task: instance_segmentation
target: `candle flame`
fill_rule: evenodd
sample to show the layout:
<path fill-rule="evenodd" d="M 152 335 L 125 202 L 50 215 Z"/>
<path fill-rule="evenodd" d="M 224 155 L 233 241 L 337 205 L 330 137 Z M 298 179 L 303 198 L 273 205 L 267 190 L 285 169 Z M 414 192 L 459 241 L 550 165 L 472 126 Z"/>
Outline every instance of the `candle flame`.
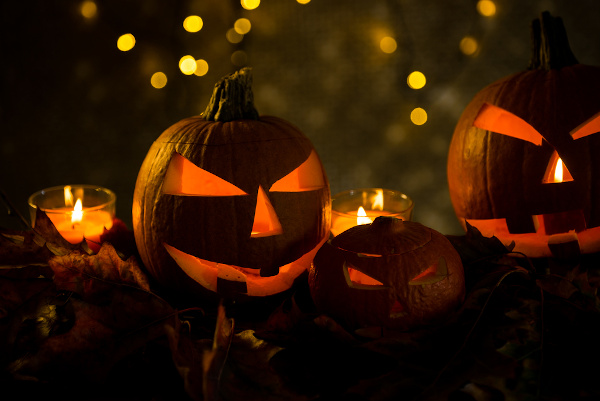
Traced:
<path fill-rule="evenodd" d="M 372 223 L 372 221 L 369 217 L 368 218 L 365 210 L 362 206 L 358 208 L 357 215 L 357 225 L 361 225 L 368 224 Z"/>
<path fill-rule="evenodd" d="M 383 202 L 384 204 L 383 196 L 383 189 L 377 189 L 376 191 L 376 195 L 374 198 L 372 205 L 372 210 L 383 210 Z"/>
<path fill-rule="evenodd" d="M 73 195 L 71 190 L 71 186 L 65 186 L 64 188 L 64 192 L 65 206 L 73 206 Z"/>
<path fill-rule="evenodd" d="M 557 183 L 563 182 L 564 178 L 563 173 L 563 163 L 561 158 L 559 157 L 557 160 L 554 173 L 554 182 Z"/>
<path fill-rule="evenodd" d="M 83 214 L 82 203 L 81 199 L 77 199 L 76 203 L 75 204 L 71 219 L 71 224 L 80 223 L 82 220 Z"/>

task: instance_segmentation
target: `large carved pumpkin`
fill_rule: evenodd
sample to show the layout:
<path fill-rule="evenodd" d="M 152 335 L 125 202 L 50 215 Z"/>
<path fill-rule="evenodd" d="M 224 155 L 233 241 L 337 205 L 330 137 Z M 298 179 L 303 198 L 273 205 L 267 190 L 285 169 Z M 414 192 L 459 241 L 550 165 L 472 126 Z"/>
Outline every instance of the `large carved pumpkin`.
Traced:
<path fill-rule="evenodd" d="M 600 68 L 579 64 L 571 52 L 562 20 L 546 13 L 532 23 L 533 41 L 533 56 L 528 70 L 503 78 L 480 91 L 467 106 L 459 120 L 450 146 L 447 170 L 451 199 L 457 216 L 464 225 L 466 220 L 487 236 L 495 235 L 506 244 L 515 243 L 515 251 L 523 252 L 531 257 L 552 256 L 552 249 L 563 242 L 574 242 L 584 254 L 600 251 L 600 134 Z"/>
<path fill-rule="evenodd" d="M 350 329 L 381 327 L 398 330 L 410 330 L 420 326 L 442 322 L 462 303 L 465 293 L 464 273 L 460 256 L 446 237 L 434 230 L 416 222 L 405 221 L 392 217 L 381 216 L 376 218 L 371 224 L 356 226 L 340 234 L 325 244 L 318 252 L 309 271 L 309 284 L 311 295 L 318 310 L 330 316 Z"/>
<path fill-rule="evenodd" d="M 217 82 L 210 104 L 203 115 L 184 119 L 167 129 L 152 145 L 140 169 L 135 188 L 133 207 L 133 226 L 136 242 L 144 264 L 159 283 L 177 292 L 202 296 L 219 294 L 236 299 L 248 296 L 267 296 L 287 290 L 298 276 L 308 268 L 316 252 L 329 235 L 330 221 L 330 193 L 327 178 L 315 150 L 307 137 L 289 123 L 277 117 L 259 116 L 253 105 L 250 69 L 245 68 Z"/>

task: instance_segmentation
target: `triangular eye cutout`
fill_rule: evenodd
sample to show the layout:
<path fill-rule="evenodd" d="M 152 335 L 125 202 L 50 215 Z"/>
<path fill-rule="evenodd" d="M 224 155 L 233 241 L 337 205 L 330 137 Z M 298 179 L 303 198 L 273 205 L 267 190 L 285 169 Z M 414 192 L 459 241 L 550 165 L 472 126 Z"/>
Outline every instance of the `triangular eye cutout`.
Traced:
<path fill-rule="evenodd" d="M 353 288 L 362 289 L 379 289 L 384 288 L 384 284 L 378 280 L 366 274 L 351 266 L 345 263 L 343 269 L 345 278 L 347 283 L 349 287 Z"/>
<path fill-rule="evenodd" d="M 299 166 L 291 172 L 274 183 L 269 190 L 271 192 L 299 192 L 315 190 L 323 188 L 325 185 L 321 163 L 315 151 L 313 150 L 307 159 Z"/>
<path fill-rule="evenodd" d="M 246 193 L 234 185 L 219 177 L 197 166 L 176 152 L 171 159 L 163 183 L 162 192 L 166 194 L 177 195 L 202 196 L 226 196 L 247 195 Z"/>
<path fill-rule="evenodd" d="M 593 116 L 582 124 L 577 127 L 571 131 L 571 135 L 573 139 L 577 139 L 594 134 L 600 132 L 600 111 Z"/>
<path fill-rule="evenodd" d="M 281 224 L 274 209 L 269 200 L 268 197 L 263 188 L 259 186 L 254 221 L 251 234 L 251 238 L 263 237 L 281 234 L 283 232 Z"/>
<path fill-rule="evenodd" d="M 480 110 L 473 124 L 476 127 L 530 142 L 536 145 L 541 146 L 543 138 L 541 134 L 527 122 L 519 117 L 499 107 L 485 103 Z"/>
<path fill-rule="evenodd" d="M 544 183 L 557 183 L 573 181 L 572 176 L 560 157 L 555 150 L 551 157 L 542 181 Z"/>
<path fill-rule="evenodd" d="M 438 261 L 429 267 L 421 273 L 409 281 L 409 285 L 422 285 L 433 284 L 440 281 L 444 280 L 448 275 L 447 263 L 444 257 L 440 257 Z"/>

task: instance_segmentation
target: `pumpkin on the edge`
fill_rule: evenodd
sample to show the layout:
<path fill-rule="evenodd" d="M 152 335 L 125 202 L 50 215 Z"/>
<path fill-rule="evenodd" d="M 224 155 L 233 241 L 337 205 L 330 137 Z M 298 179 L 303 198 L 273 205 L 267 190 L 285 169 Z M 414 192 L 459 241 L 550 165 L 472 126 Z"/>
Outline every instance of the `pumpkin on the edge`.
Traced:
<path fill-rule="evenodd" d="M 379 216 L 370 224 L 353 227 L 330 240 L 318 252 L 309 271 L 309 289 L 316 308 L 351 330 L 372 327 L 382 327 L 395 330 L 410 330 L 423 326 L 442 322 L 464 301 L 465 291 L 464 271 L 460 256 L 448 239 L 438 232 L 417 222 L 405 221 L 393 217 Z"/>
<path fill-rule="evenodd" d="M 217 83 L 207 109 L 201 116 L 186 118 L 167 129 L 152 145 L 140 169 L 135 188 L 132 212 L 135 239 L 142 261 L 158 283 L 174 291 L 195 296 L 224 296 L 234 299 L 269 296 L 289 289 L 297 277 L 307 270 L 316 252 L 329 235 L 331 202 L 328 180 L 315 149 L 307 137 L 289 122 L 277 117 L 259 116 L 254 107 L 251 86 L 251 69 L 245 68 L 223 78 Z"/>
<path fill-rule="evenodd" d="M 532 23 L 533 53 L 529 69 L 502 79 L 481 90 L 466 107 L 456 126 L 450 147 L 447 168 L 450 195 L 457 216 L 464 226 L 468 222 L 486 236 L 495 236 L 507 245 L 515 242 L 514 250 L 532 257 L 550 257 L 565 244 L 576 248 L 575 254 L 600 252 L 600 118 L 600 68 L 579 64 L 570 50 L 562 20 L 546 12 Z"/>

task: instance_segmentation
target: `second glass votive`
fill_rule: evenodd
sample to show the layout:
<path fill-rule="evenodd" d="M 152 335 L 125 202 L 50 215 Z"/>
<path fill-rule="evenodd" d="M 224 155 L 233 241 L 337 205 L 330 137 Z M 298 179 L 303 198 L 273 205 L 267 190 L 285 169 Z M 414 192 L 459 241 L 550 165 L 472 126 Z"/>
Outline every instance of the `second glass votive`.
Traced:
<path fill-rule="evenodd" d="M 39 191 L 31 195 L 28 200 L 32 226 L 35 226 L 35 219 L 38 208 L 45 212 L 63 238 L 73 244 L 77 244 L 86 239 L 90 248 L 96 251 L 99 247 L 100 236 L 104 233 L 104 229 L 111 229 L 115 215 L 116 195 L 109 189 L 91 185 L 68 185 L 48 188 Z"/>
<path fill-rule="evenodd" d="M 411 220 L 414 207 L 414 203 L 412 199 L 405 194 L 398 191 L 380 188 L 364 188 L 362 189 L 353 189 L 341 192 L 333 196 L 332 201 L 332 222 L 331 233 L 335 236 L 344 231 L 352 227 L 363 224 L 370 224 L 377 216 L 389 216 L 399 218 L 407 221 Z"/>

